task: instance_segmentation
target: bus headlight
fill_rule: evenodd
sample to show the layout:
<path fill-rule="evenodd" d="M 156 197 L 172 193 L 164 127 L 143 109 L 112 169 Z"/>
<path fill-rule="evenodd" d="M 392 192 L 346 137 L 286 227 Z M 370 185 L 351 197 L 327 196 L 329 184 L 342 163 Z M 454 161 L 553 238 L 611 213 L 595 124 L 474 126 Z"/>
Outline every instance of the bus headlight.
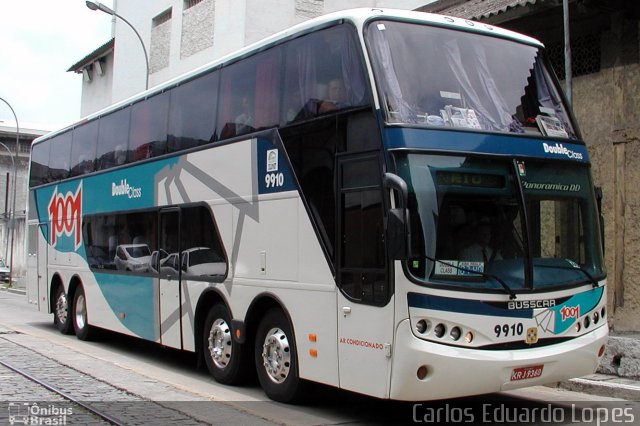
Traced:
<path fill-rule="evenodd" d="M 415 329 L 419 334 L 423 334 L 428 331 L 429 327 L 429 323 L 423 319 L 422 319 L 416 322 Z"/>
<path fill-rule="evenodd" d="M 461 336 L 461 331 L 459 327 L 456 326 L 451 329 L 450 334 L 451 339 L 455 341 L 459 340 L 459 339 Z"/>
<path fill-rule="evenodd" d="M 446 332 L 446 327 L 444 324 L 440 323 L 439 323 L 435 326 L 434 331 L 434 335 L 439 338 L 443 337 Z"/>
<path fill-rule="evenodd" d="M 466 343 L 470 344 L 473 340 L 474 338 L 474 334 L 470 331 L 466 333 L 464 337 Z"/>

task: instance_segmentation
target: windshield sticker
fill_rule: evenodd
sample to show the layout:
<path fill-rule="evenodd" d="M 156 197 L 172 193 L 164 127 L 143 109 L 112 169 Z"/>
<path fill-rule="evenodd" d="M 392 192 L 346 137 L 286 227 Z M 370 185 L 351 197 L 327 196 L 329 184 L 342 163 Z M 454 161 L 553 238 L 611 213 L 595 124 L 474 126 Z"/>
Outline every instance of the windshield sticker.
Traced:
<path fill-rule="evenodd" d="M 462 97 L 461 97 L 460 93 L 444 91 L 440 91 L 440 96 L 443 98 L 452 99 L 461 100 Z"/>
<path fill-rule="evenodd" d="M 459 276 L 477 276 L 484 272 L 484 262 L 463 261 L 451 260 L 436 261 L 434 275 Z"/>
<path fill-rule="evenodd" d="M 554 117 L 538 115 L 536 118 L 536 121 L 541 131 L 545 136 L 556 137 L 560 137 L 567 138 L 568 135 L 562 123 L 558 118 Z"/>
<path fill-rule="evenodd" d="M 573 184 L 551 183 L 540 183 L 524 181 L 522 183 L 524 188 L 528 190 L 539 190 L 550 191 L 573 192 L 580 192 L 581 188 L 581 184 Z"/>

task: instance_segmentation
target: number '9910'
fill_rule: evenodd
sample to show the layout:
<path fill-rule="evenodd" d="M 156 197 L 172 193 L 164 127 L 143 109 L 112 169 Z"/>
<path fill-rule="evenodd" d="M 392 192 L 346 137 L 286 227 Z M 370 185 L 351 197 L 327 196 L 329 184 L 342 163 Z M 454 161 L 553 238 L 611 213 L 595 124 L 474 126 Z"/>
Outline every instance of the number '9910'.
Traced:
<path fill-rule="evenodd" d="M 270 188 L 281 187 L 284 185 L 284 177 L 283 173 L 270 173 L 265 175 L 265 180 L 266 188 Z"/>
<path fill-rule="evenodd" d="M 496 337 L 500 337 L 519 336 L 523 334 L 524 328 L 522 323 L 515 324 L 501 324 L 495 325 L 494 330 Z"/>

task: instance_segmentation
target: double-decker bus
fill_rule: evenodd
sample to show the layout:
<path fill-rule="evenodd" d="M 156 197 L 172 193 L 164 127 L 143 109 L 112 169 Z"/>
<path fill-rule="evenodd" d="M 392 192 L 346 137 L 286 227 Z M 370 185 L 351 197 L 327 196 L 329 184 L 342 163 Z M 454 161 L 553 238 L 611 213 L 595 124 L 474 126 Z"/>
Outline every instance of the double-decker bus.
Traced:
<path fill-rule="evenodd" d="M 196 353 L 217 381 L 234 385 L 255 373 L 268 397 L 279 401 L 295 401 L 313 381 L 381 398 L 423 400 L 486 393 L 557 381 L 594 372 L 607 337 L 605 275 L 597 210 L 587 150 L 538 41 L 494 26 L 444 16 L 392 10 L 357 9 L 313 19 L 34 141 L 31 159 L 28 216 L 29 259 L 28 298 L 44 312 L 51 312 L 60 331 L 88 340 L 99 329 L 107 329 Z"/>

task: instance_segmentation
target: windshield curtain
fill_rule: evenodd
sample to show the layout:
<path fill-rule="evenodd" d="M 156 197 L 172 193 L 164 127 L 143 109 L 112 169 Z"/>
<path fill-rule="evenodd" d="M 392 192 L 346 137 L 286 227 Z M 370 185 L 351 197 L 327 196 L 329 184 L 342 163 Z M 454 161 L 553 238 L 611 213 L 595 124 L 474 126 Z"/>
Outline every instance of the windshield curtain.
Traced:
<path fill-rule="evenodd" d="M 504 289 L 504 283 L 513 290 L 534 289 L 581 284 L 604 274 L 598 221 L 588 167 L 584 165 L 489 159 L 477 156 L 454 156 L 402 153 L 395 156 L 399 174 L 407 183 L 410 190 L 409 203 L 412 231 L 412 247 L 415 258 L 408 262 L 408 270 L 414 279 L 426 283 L 478 289 Z"/>
<path fill-rule="evenodd" d="M 556 87 L 537 47 L 495 37 L 431 26 L 389 21 L 375 21 L 368 28 L 366 36 L 379 89 L 381 93 L 388 122 L 427 126 L 461 128 L 473 130 L 533 134 L 576 139 L 575 133 Z"/>

